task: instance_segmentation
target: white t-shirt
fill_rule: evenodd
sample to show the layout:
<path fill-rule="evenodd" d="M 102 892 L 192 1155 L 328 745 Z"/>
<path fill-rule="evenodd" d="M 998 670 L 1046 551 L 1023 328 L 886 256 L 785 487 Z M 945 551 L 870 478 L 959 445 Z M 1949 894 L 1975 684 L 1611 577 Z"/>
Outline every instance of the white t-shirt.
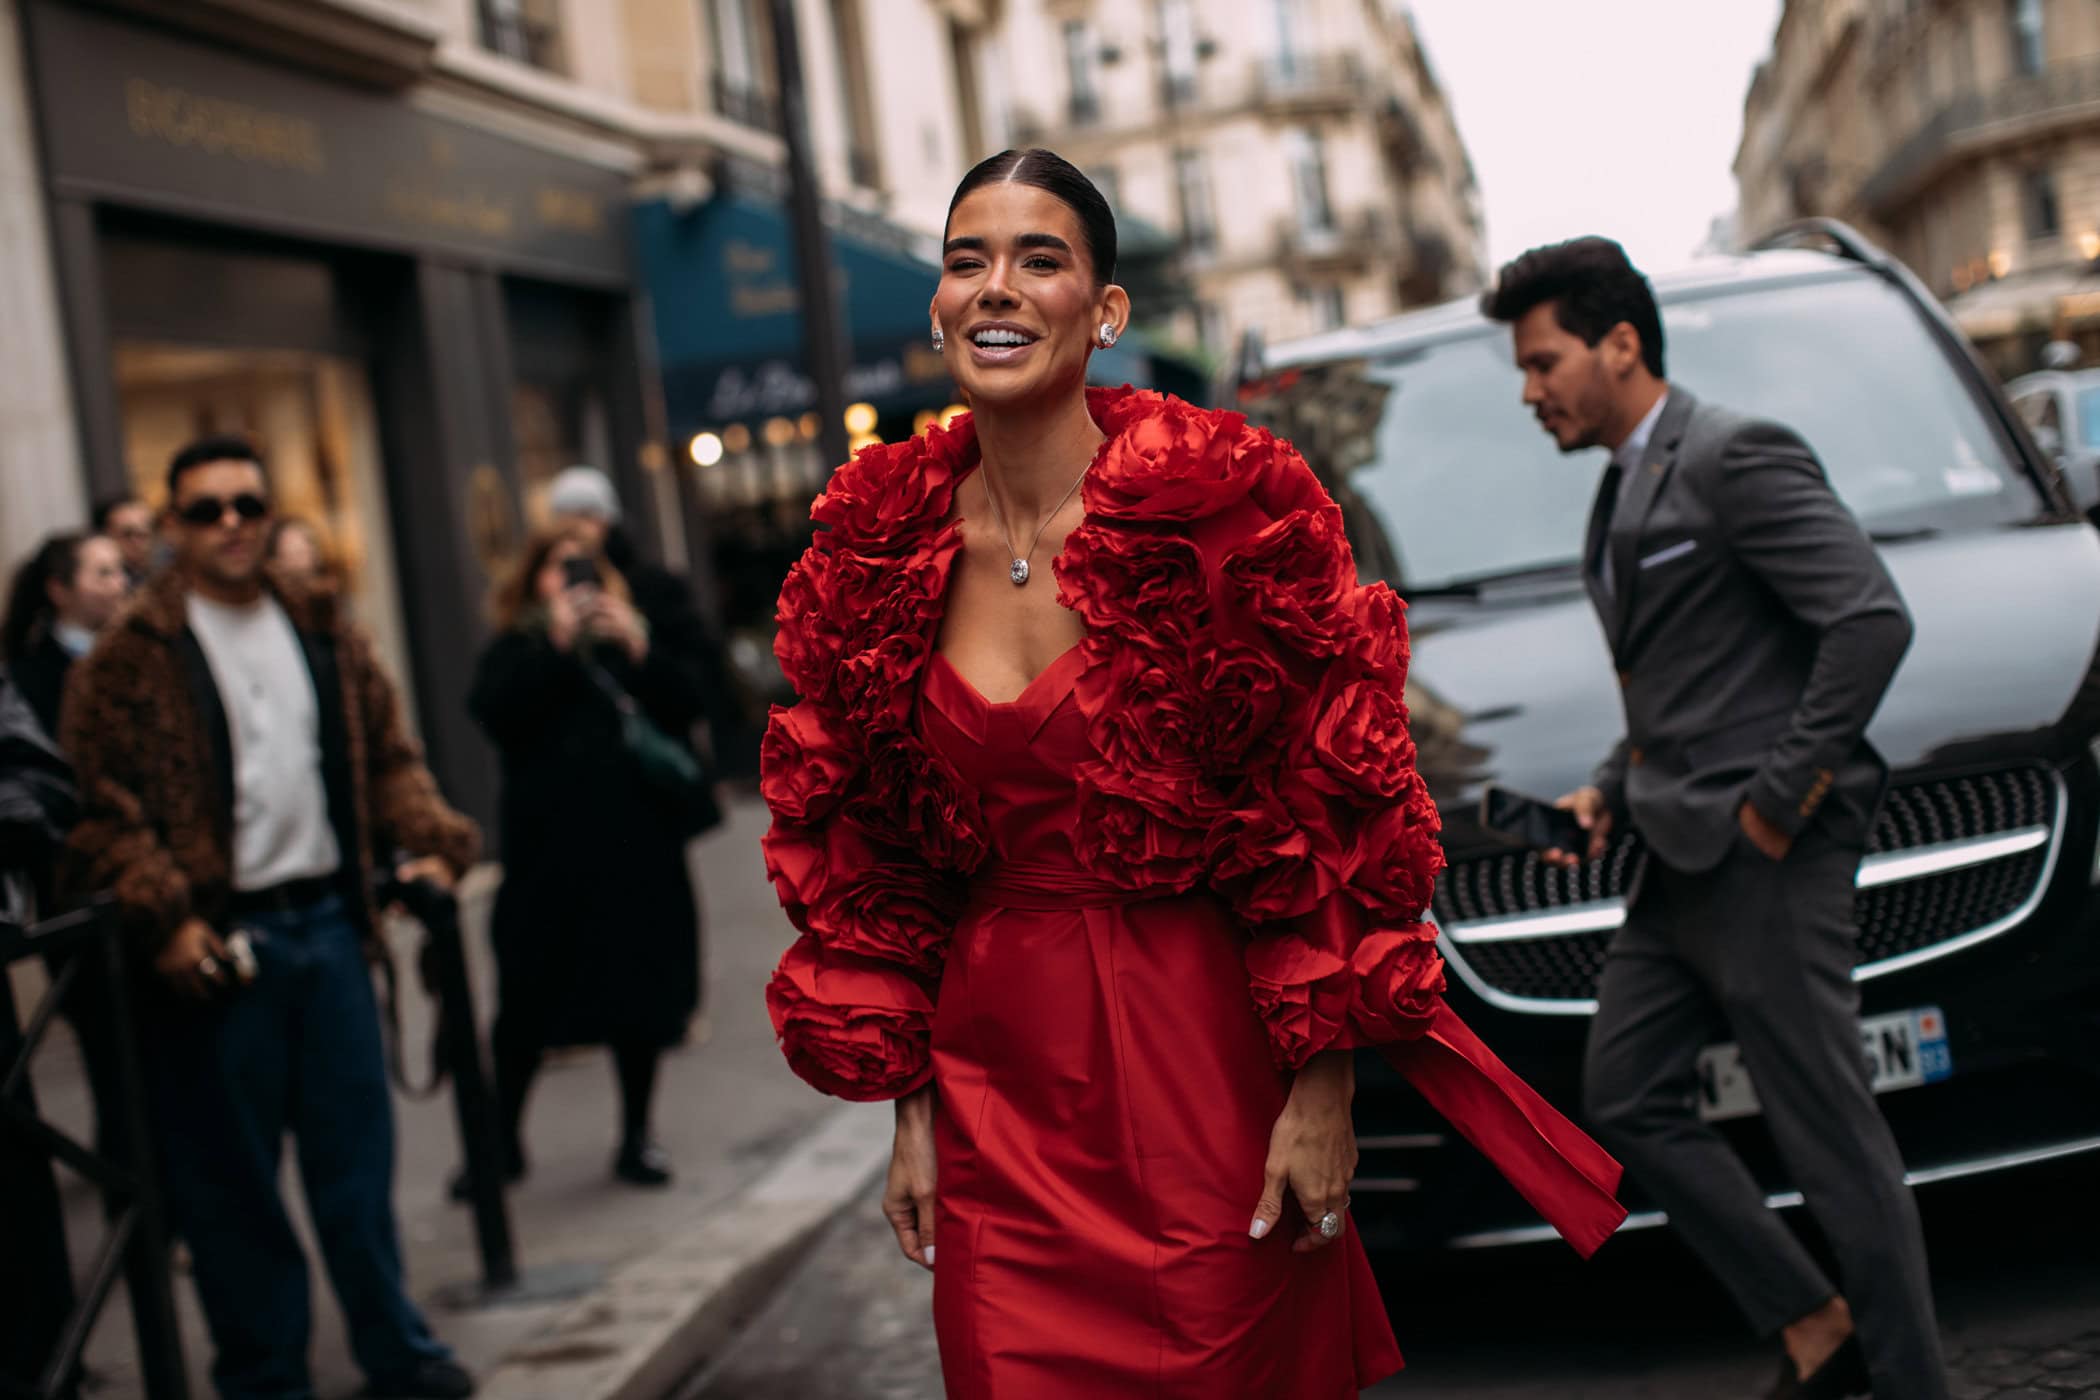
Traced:
<path fill-rule="evenodd" d="M 240 891 L 263 890 L 289 881 L 333 875 L 341 865 L 341 852 L 328 815 L 319 736 L 319 712 L 311 674 L 291 620 L 273 597 L 241 608 L 217 603 L 192 594 L 188 598 L 188 619 L 206 657 L 225 710 L 232 743 L 234 786 L 233 885 Z"/>

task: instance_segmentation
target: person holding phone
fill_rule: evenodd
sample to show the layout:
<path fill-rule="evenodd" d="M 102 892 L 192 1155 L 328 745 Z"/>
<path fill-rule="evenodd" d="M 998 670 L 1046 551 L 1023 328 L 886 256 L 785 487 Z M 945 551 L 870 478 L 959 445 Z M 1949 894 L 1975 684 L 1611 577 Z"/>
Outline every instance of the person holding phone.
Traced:
<path fill-rule="evenodd" d="M 587 532 L 568 525 L 537 534 L 495 596 L 496 635 L 479 662 L 469 709 L 497 750 L 501 774 L 500 834 L 505 876 L 494 907 L 492 935 L 498 966 L 498 1004 L 492 1046 L 509 1176 L 520 1180 L 526 1171 L 521 1122 L 543 1052 L 556 1046 L 607 1045 L 612 1051 L 622 1103 L 614 1175 L 637 1186 L 662 1186 L 672 1181 L 672 1165 L 650 1133 L 650 1109 L 661 1054 L 681 1041 L 700 1001 L 698 908 L 686 856 L 686 830 L 669 816 L 634 751 L 628 716 L 643 716 L 664 736 L 684 734 L 701 711 L 690 670 L 661 654 L 622 577 Z M 462 1176 L 454 1193 L 464 1198 L 470 1184 Z"/>

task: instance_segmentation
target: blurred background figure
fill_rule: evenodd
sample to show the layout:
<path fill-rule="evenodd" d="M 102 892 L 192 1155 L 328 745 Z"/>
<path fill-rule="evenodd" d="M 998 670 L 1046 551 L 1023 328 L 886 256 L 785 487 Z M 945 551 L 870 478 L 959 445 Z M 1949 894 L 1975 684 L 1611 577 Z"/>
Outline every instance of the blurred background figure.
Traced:
<path fill-rule="evenodd" d="M 650 1106 L 660 1055 L 683 1038 L 700 997 L 700 927 L 686 853 L 687 827 L 669 817 L 632 747 L 631 717 L 644 717 L 664 736 L 683 736 L 701 714 L 700 680 L 675 631 L 659 635 L 598 543 L 607 533 L 572 521 L 536 536 L 494 603 L 497 636 L 479 662 L 469 708 L 499 750 L 501 846 L 505 875 L 493 912 L 492 937 L 498 964 L 498 1008 L 491 1041 L 512 1179 L 526 1171 L 520 1129 L 526 1098 L 546 1048 L 602 1044 L 612 1048 L 623 1104 L 615 1175 L 637 1185 L 664 1185 L 672 1166 L 650 1136 Z"/>
<path fill-rule="evenodd" d="M 156 541 L 152 508 L 136 497 L 127 495 L 107 498 L 97 503 L 91 517 L 93 532 L 112 540 L 121 551 L 124 571 L 133 589 L 143 583 L 154 572 Z"/>
<path fill-rule="evenodd" d="M 130 586 L 120 545 L 104 535 L 61 534 L 50 537 L 18 568 L 9 590 L 4 624 L 0 624 L 0 659 L 47 734 L 55 737 L 65 680 L 73 662 L 92 648 L 96 635 L 114 618 L 129 596 Z"/>
<path fill-rule="evenodd" d="M 339 597 L 342 591 L 340 574 L 316 527 L 301 517 L 287 516 L 278 519 L 273 525 L 266 544 L 266 562 L 278 579 L 304 592 L 320 592 Z"/>

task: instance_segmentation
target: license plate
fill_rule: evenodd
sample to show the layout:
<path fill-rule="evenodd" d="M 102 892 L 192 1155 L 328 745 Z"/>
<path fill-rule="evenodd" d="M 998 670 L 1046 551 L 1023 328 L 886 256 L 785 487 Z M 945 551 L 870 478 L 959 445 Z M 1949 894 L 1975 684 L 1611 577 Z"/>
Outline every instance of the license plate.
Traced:
<path fill-rule="evenodd" d="M 1865 1018 L 1859 1025 L 1862 1045 L 1876 1094 L 1923 1086 L 1950 1078 L 1953 1071 L 1944 1015 L 1934 1006 Z M 1698 1060 L 1699 1105 L 1702 1118 L 1713 1121 L 1754 1116 L 1763 1111 L 1738 1045 L 1729 1042 L 1705 1047 Z"/>

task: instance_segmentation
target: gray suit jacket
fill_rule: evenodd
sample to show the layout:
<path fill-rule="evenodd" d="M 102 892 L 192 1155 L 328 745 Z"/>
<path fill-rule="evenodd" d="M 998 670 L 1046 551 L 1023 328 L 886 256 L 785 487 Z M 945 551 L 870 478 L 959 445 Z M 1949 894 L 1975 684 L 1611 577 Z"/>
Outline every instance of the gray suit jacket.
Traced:
<path fill-rule="evenodd" d="M 1738 809 L 1746 799 L 1778 827 L 1796 836 L 1813 821 L 1843 843 L 1865 845 L 1886 780 L 1887 767 L 1863 735 L 1913 635 L 1903 600 L 1869 538 L 1833 491 L 1811 449 L 1790 429 L 1705 405 L 1674 386 L 1644 454 L 1624 475 L 1605 544 L 1616 584 L 1608 590 L 1584 571 L 1620 675 L 1628 733 L 1594 777 L 1621 821 L 1630 819 L 1659 859 L 1686 873 L 1708 870 L 1725 858 L 1738 831 Z M 1590 559 L 1604 526 L 1602 493 L 1590 523 Z"/>

